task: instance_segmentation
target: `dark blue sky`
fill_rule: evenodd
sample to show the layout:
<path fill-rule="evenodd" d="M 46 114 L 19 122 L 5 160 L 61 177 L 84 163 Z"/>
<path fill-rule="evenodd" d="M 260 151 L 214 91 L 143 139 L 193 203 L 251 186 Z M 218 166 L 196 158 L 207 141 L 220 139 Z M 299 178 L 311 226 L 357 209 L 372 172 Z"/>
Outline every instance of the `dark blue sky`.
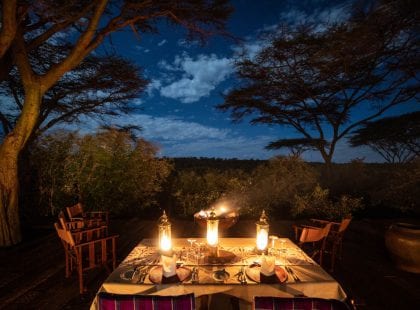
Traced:
<path fill-rule="evenodd" d="M 137 114 L 109 120 L 110 124 L 136 124 L 143 128 L 142 136 L 156 144 L 161 148 L 160 155 L 172 157 L 190 157 L 256 158 L 265 159 L 277 155 L 279 151 L 268 151 L 264 149 L 268 142 L 281 138 L 297 136 L 292 129 L 275 126 L 252 126 L 246 122 L 234 124 L 230 121 L 229 114 L 216 110 L 215 106 L 223 101 L 222 95 L 235 85 L 232 62 L 235 53 L 241 47 L 238 43 L 222 37 L 211 38 L 205 46 L 185 41 L 182 29 L 162 25 L 160 34 L 136 36 L 132 31 L 112 35 L 113 46 L 118 53 L 133 60 L 143 67 L 145 75 L 151 82 L 146 92 L 132 103 L 140 106 L 142 110 Z M 243 39 L 242 44 L 252 55 L 264 44 L 257 38 L 261 31 L 267 30 L 280 23 L 298 24 L 307 21 L 318 23 L 324 21 L 337 21 L 345 19 L 348 11 L 349 1 L 296 1 L 238 0 L 232 2 L 236 10 L 228 23 L 228 30 L 234 35 Z M 379 161 L 380 157 L 367 149 L 351 149 L 343 142 L 337 147 L 334 162 L 346 162 L 357 157 L 365 157 L 367 161 Z M 311 161 L 322 161 L 317 152 L 303 154 L 305 159 Z M 83 124 L 87 129 L 96 126 L 87 120 Z"/>

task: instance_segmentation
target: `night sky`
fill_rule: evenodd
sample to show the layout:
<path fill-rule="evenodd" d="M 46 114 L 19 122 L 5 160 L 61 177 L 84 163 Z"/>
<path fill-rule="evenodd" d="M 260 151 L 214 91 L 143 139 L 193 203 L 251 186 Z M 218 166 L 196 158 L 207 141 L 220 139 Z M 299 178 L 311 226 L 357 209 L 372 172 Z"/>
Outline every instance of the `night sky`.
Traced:
<path fill-rule="evenodd" d="M 260 32 L 269 30 L 278 24 L 296 24 L 308 21 L 315 23 L 341 21 L 347 19 L 350 1 L 261 1 L 241 0 L 232 2 L 236 10 L 228 23 L 228 30 L 236 37 L 242 39 L 241 43 L 222 37 L 213 37 L 203 46 L 195 42 L 186 42 L 183 29 L 163 24 L 160 28 L 160 34 L 137 35 L 130 31 L 116 33 L 112 35 L 112 47 L 107 43 L 98 50 L 114 48 L 117 53 L 134 61 L 143 68 L 145 77 L 151 81 L 145 93 L 132 103 L 142 109 L 135 114 L 118 118 L 109 119 L 109 125 L 135 124 L 142 127 L 141 136 L 159 146 L 161 156 L 176 157 L 211 157 L 249 159 L 266 159 L 282 153 L 278 151 L 268 151 L 263 148 L 271 141 L 281 138 L 298 137 L 292 129 L 277 126 L 251 125 L 247 122 L 231 123 L 229 114 L 216 110 L 215 106 L 223 102 L 222 94 L 232 88 L 236 82 L 232 64 L 236 53 L 244 47 L 253 56 L 265 43 L 259 39 Z M 366 148 L 351 149 L 343 141 L 338 145 L 334 158 L 334 162 L 347 162 L 355 158 L 365 157 L 365 162 L 382 161 L 380 157 Z M 317 152 L 307 152 L 302 156 L 309 161 L 322 161 Z M 97 126 L 91 120 L 83 120 L 79 127 L 89 131 Z M 405 107 L 404 111 L 414 110 L 413 105 Z M 387 114 L 402 113 L 400 109 Z"/>

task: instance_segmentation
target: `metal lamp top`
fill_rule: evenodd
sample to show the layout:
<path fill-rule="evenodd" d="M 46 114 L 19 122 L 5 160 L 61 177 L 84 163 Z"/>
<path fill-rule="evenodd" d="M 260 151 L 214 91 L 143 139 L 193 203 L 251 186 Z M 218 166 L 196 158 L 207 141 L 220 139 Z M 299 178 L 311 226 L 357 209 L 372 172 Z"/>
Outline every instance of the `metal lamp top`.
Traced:
<path fill-rule="evenodd" d="M 269 225 L 268 222 L 268 217 L 266 215 L 265 210 L 263 210 L 259 220 L 256 224 L 259 225 L 264 226 Z"/>
<path fill-rule="evenodd" d="M 171 224 L 167 216 L 165 211 L 163 211 L 163 215 L 159 218 L 158 223 L 159 226 L 170 226 Z"/>

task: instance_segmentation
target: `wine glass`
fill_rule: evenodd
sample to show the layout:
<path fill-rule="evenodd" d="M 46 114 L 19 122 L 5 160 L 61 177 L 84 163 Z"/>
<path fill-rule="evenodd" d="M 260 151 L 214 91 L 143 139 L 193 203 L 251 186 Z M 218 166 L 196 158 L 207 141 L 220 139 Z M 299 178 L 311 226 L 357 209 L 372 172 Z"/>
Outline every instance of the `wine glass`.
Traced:
<path fill-rule="evenodd" d="M 188 253 L 187 258 L 192 260 L 194 258 L 195 254 L 194 248 L 193 247 L 196 242 L 196 240 L 194 239 L 187 239 L 187 241 L 188 241 L 190 245 Z"/>

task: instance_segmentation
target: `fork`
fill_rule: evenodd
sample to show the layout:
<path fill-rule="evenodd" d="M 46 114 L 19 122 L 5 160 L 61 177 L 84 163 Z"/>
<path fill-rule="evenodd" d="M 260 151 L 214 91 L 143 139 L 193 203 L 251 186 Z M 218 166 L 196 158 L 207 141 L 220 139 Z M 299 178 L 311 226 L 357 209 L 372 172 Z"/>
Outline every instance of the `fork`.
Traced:
<path fill-rule="evenodd" d="M 292 276 L 295 282 L 299 282 L 301 281 L 300 279 L 295 273 L 291 267 L 287 266 L 285 266 L 285 268 Z"/>

